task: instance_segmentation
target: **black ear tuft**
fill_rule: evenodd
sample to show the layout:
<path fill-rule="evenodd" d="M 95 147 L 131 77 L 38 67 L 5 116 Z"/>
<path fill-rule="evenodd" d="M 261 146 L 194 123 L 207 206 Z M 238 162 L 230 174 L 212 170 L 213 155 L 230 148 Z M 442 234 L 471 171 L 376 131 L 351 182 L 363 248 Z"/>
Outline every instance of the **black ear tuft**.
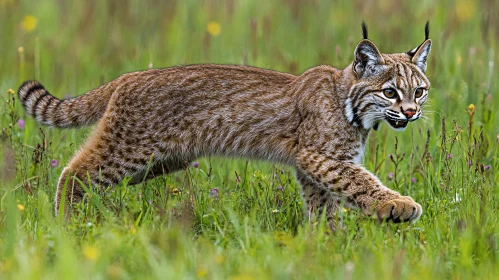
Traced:
<path fill-rule="evenodd" d="M 429 25 L 429 21 L 427 21 L 425 27 L 425 40 L 422 44 L 417 47 L 413 49 L 406 53 L 412 58 L 414 56 L 419 49 L 429 38 L 429 33 L 430 29 Z"/>
<path fill-rule="evenodd" d="M 368 39 L 368 32 L 367 27 L 364 21 L 363 20 L 361 25 L 362 29 L 363 39 Z"/>
<path fill-rule="evenodd" d="M 427 21 L 425 27 L 425 41 L 429 39 L 429 33 L 430 29 L 429 25 L 429 21 Z"/>

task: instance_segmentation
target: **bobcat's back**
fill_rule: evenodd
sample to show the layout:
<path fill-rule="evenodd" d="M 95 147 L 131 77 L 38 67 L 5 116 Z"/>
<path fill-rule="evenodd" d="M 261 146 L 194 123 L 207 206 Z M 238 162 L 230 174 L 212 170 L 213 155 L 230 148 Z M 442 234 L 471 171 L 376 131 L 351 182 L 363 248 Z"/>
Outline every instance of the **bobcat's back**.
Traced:
<path fill-rule="evenodd" d="M 170 99 L 175 98 L 176 106 L 188 106 L 188 101 L 199 101 L 202 106 L 202 97 L 206 101 L 222 94 L 224 101 L 229 102 L 234 96 L 250 98 L 257 96 L 272 94 L 272 87 L 277 89 L 293 80 L 295 76 L 268 70 L 244 66 L 212 65 L 207 64 L 175 67 L 128 73 L 109 83 L 77 97 L 63 100 L 55 97 L 40 83 L 34 80 L 24 82 L 19 88 L 18 97 L 27 113 L 36 119 L 39 123 L 53 127 L 66 128 L 85 126 L 96 122 L 103 116 L 113 93 L 129 97 L 135 95 L 134 102 L 145 103 L 143 97 L 147 99 L 158 97 L 167 93 Z M 121 103 L 116 105 L 121 107 L 125 106 L 136 107 L 138 103 L 132 104 Z M 146 107 L 163 106 L 156 101 L 151 104 L 144 104 Z"/>

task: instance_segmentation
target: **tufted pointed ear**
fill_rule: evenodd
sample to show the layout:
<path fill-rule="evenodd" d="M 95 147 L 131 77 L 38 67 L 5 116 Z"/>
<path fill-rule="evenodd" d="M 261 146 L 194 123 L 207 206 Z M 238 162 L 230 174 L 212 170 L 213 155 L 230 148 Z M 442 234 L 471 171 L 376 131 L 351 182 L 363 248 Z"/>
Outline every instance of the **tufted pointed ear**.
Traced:
<path fill-rule="evenodd" d="M 411 59 L 412 63 L 416 64 L 422 71 L 424 73 L 425 73 L 427 66 L 426 62 L 429 54 L 431 50 L 431 41 L 429 38 L 429 34 L 430 30 L 429 21 L 427 21 L 425 27 L 425 40 L 421 45 L 414 49 L 408 52 L 407 53 Z"/>
<path fill-rule="evenodd" d="M 365 39 L 360 41 L 355 50 L 354 54 L 353 71 L 357 74 L 358 78 L 370 76 L 377 73 L 385 62 L 381 54 L 375 45 L 369 40 Z"/>
<path fill-rule="evenodd" d="M 417 48 L 413 50 L 408 53 L 412 58 L 411 59 L 412 63 L 413 63 L 419 67 L 423 73 L 426 71 L 427 65 L 427 59 L 429 54 L 431 50 L 431 45 L 432 43 L 430 39 L 427 39 Z"/>

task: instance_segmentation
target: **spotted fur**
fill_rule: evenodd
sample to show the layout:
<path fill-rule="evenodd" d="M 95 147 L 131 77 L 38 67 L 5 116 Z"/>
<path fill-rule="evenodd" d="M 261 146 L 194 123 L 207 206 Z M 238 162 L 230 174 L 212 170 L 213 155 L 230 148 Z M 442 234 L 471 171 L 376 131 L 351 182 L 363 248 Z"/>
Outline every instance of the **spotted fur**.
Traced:
<path fill-rule="evenodd" d="M 398 54 L 381 54 L 376 47 L 367 37 L 367 28 L 363 27 L 365 39 L 358 44 L 354 54 L 354 62 L 342 70 L 327 66 L 313 67 L 299 76 L 245 66 L 211 65 L 192 65 L 128 73 L 109 83 L 73 99 L 61 100 L 54 97 L 37 81 L 26 82 L 19 89 L 19 98 L 27 112 L 39 122 L 50 126 L 64 128 L 83 126 L 98 122 L 88 140 L 64 169 L 59 181 L 55 203 L 57 212 L 63 200 L 68 205 L 80 202 L 85 192 L 77 179 L 103 188 L 117 184 L 126 177 L 131 177 L 131 183 L 138 183 L 146 179 L 184 169 L 196 158 L 213 155 L 262 159 L 284 163 L 295 167 L 307 206 L 311 213 L 324 212 L 333 227 L 335 214 L 342 204 L 359 208 L 365 213 L 383 220 L 398 222 L 413 221 L 419 218 L 422 212 L 421 206 L 412 199 L 387 188 L 371 173 L 362 166 L 364 150 L 370 131 L 384 121 L 397 129 L 421 116 L 421 107 L 427 98 L 430 84 L 424 73 L 431 43 L 429 39 L 411 52 Z M 385 88 L 393 88 L 393 98 L 387 98 Z M 414 97 L 417 88 L 425 90 L 422 96 Z"/>

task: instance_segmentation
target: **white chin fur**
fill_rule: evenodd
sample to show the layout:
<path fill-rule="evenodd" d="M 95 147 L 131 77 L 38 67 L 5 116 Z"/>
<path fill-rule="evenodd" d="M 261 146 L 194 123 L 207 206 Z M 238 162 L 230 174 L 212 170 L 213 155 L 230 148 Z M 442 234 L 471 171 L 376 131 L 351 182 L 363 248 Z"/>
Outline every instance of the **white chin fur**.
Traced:
<path fill-rule="evenodd" d="M 394 131 L 400 131 L 398 132 L 403 131 L 408 127 L 406 126 L 407 127 L 400 128 L 396 128 L 392 127 L 392 129 L 396 130 Z"/>
<path fill-rule="evenodd" d="M 374 127 L 375 122 L 371 120 L 364 120 L 363 118 L 362 122 L 363 128 L 367 130 L 368 130 Z"/>

